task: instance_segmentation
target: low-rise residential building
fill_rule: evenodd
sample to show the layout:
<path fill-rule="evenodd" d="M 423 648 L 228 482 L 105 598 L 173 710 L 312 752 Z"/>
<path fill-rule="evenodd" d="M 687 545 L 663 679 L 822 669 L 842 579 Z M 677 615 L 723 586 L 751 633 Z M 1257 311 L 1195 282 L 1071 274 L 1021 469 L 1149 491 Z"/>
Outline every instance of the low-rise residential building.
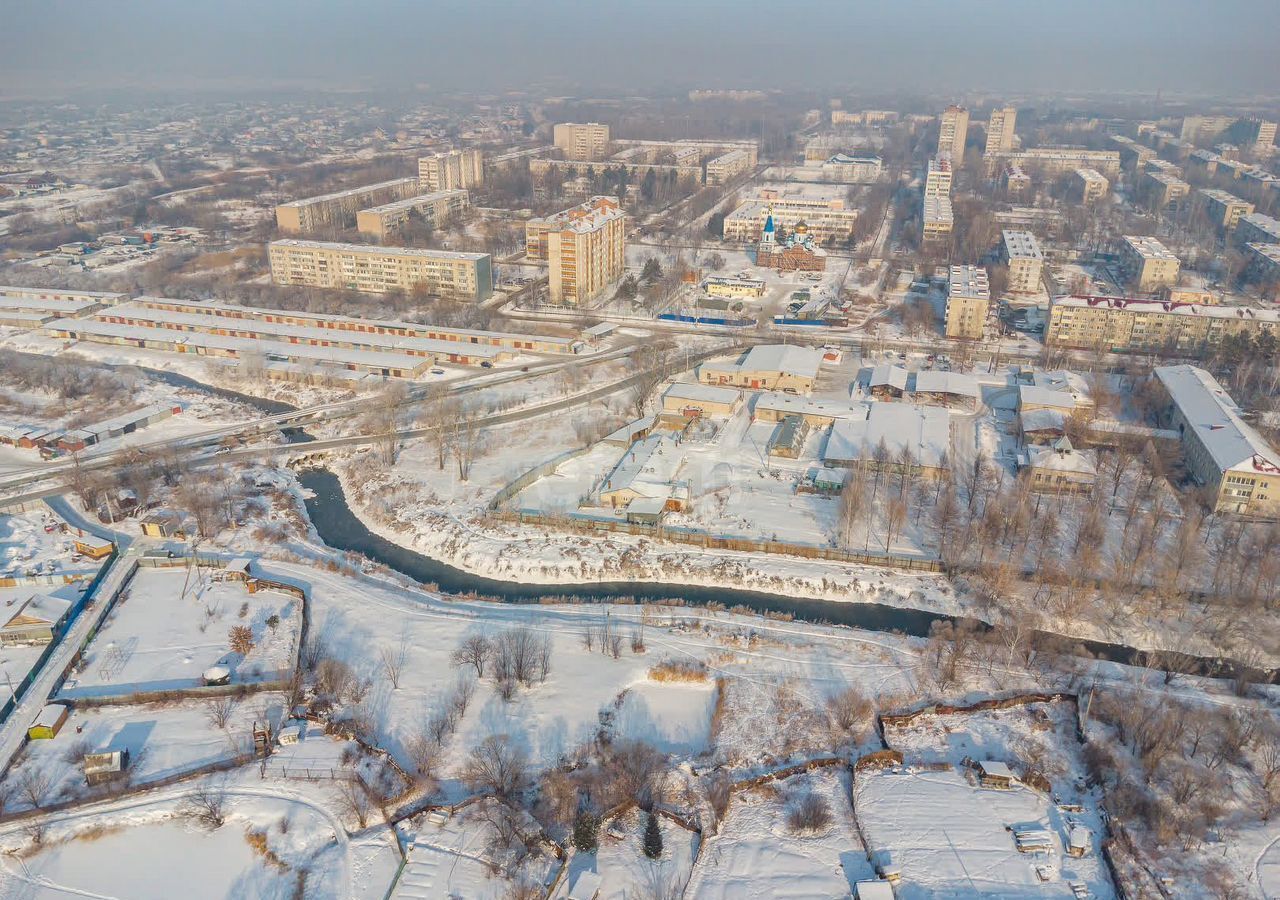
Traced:
<path fill-rule="evenodd" d="M 1229 234 L 1234 231 L 1241 218 L 1254 212 L 1254 205 L 1224 190 L 1206 189 L 1199 192 L 1207 216 L 1216 226 L 1221 234 Z"/>
<path fill-rule="evenodd" d="M 469 207 L 469 196 L 467 190 L 447 190 L 422 195 L 359 211 L 357 215 L 357 229 L 363 234 L 380 242 L 396 238 L 416 216 L 429 228 L 435 229 L 460 217 Z"/>
<path fill-rule="evenodd" d="M 1190 195 L 1191 188 L 1188 183 L 1173 175 L 1160 171 L 1146 172 L 1142 182 L 1142 189 L 1151 207 L 1157 210 L 1180 206 L 1181 202 Z"/>
<path fill-rule="evenodd" d="M 415 177 L 397 179 L 281 204 L 276 207 L 277 228 L 284 234 L 314 234 L 318 232 L 331 232 L 335 235 L 344 229 L 353 226 L 359 210 L 410 198 L 419 193 L 419 179 Z"/>
<path fill-rule="evenodd" d="M 883 166 L 881 158 L 877 156 L 853 156 L 840 153 L 831 156 L 822 162 L 820 169 L 824 179 L 835 182 L 854 184 L 874 183 L 880 179 Z"/>
<path fill-rule="evenodd" d="M 1254 212 L 1240 217 L 1232 239 L 1237 247 L 1243 247 L 1249 243 L 1280 243 L 1280 220 L 1264 214 Z"/>
<path fill-rule="evenodd" d="M 1248 255 L 1246 269 L 1244 275 L 1247 281 L 1262 284 L 1272 284 L 1280 282 L 1280 243 L 1246 243 L 1245 250 Z"/>
<path fill-rule="evenodd" d="M 1142 293 L 1151 293 L 1162 287 L 1177 284 L 1180 271 L 1180 260 L 1154 236 L 1142 236 L 1126 235 L 1121 238 L 1119 249 L 1121 271 L 1126 281 L 1135 292 Z"/>
<path fill-rule="evenodd" d="M 954 229 L 954 215 L 950 197 L 945 196 L 924 197 L 922 212 L 922 239 L 925 243 L 946 241 L 950 239 Z"/>
<path fill-rule="evenodd" d="M 1015 164 L 1010 164 L 1004 168 L 1001 177 L 1002 186 L 1007 194 L 1018 195 L 1030 190 L 1031 180 L 1021 167 Z"/>
<path fill-rule="evenodd" d="M 1246 332 L 1254 335 L 1266 330 L 1280 337 L 1280 313 L 1267 309 L 1213 305 L 1178 304 L 1165 301 L 1107 297 L 1073 296 L 1054 299 L 1044 339 L 1047 345 L 1075 349 L 1094 349 L 1115 352 L 1164 352 L 1199 355 L 1218 345 L 1226 336 Z"/>
<path fill-rule="evenodd" d="M 1107 195 L 1109 188 L 1109 180 L 1094 168 L 1079 168 L 1074 171 L 1073 178 L 1073 190 L 1083 204 L 1092 204 L 1102 199 Z"/>
<path fill-rule="evenodd" d="M 1029 172 L 1037 172 L 1047 177 L 1062 175 L 1081 167 L 1094 168 L 1110 179 L 1116 177 L 1120 170 L 1120 155 L 1118 151 L 1047 147 L 990 154 L 984 157 L 990 177 L 1007 165 L 1016 165 Z"/>
<path fill-rule="evenodd" d="M 735 361 L 710 361 L 701 365 L 698 372 L 699 381 L 705 384 L 726 385 L 757 390 L 774 390 L 803 394 L 810 393 L 822 363 L 822 350 L 791 345 L 756 345 Z"/>
<path fill-rule="evenodd" d="M 492 295 L 493 279 L 490 254 L 421 249 L 384 247 L 307 240 L 283 239 L 269 244 L 269 258 L 273 283 L 277 284 L 346 289 L 377 293 L 398 289 L 408 292 L 418 288 L 451 299 L 483 301 Z"/>
<path fill-rule="evenodd" d="M 725 184 L 740 175 L 750 172 L 753 167 L 751 156 L 743 149 L 734 149 L 709 161 L 706 167 L 705 182 L 710 185 Z"/>
<path fill-rule="evenodd" d="M 1018 463 L 1033 491 L 1059 493 L 1088 493 L 1093 490 L 1097 477 L 1097 461 L 1095 452 L 1076 450 L 1065 435 L 1046 446 L 1030 446 L 1020 453 Z"/>
<path fill-rule="evenodd" d="M 0 629 L 0 646 L 20 644 L 49 644 L 60 632 L 72 607 L 71 601 L 42 594 L 33 594 L 10 612 Z"/>
<path fill-rule="evenodd" d="M 834 422 L 822 455 L 824 464 L 842 467 L 865 465 L 874 470 L 927 478 L 941 477 L 947 469 L 951 455 L 951 413 L 936 407 L 922 407 L 904 403 L 870 403 L 865 418 L 840 419 Z M 888 452 L 886 459 L 877 449 L 882 445 Z"/>
<path fill-rule="evenodd" d="M 945 332 L 948 337 L 974 339 L 979 339 L 983 337 L 990 310 L 990 293 L 987 272 L 983 267 L 971 265 L 950 266 L 945 313 Z"/>
<path fill-rule="evenodd" d="M 1040 292 L 1043 261 L 1043 256 L 1038 243 L 1033 234 L 1027 231 L 1003 230 L 1000 248 L 1001 260 L 1008 266 L 1008 291 L 1017 294 L 1034 294 Z"/>
<path fill-rule="evenodd" d="M 1274 516 L 1280 513 L 1280 456 L 1242 416 L 1241 411 L 1218 381 L 1208 371 L 1188 365 L 1158 367 L 1154 373 L 1169 400 L 1163 420 L 1180 435 L 1187 467 L 1198 482 L 1206 486 L 1216 498 L 1215 510 L 1247 515 Z"/>

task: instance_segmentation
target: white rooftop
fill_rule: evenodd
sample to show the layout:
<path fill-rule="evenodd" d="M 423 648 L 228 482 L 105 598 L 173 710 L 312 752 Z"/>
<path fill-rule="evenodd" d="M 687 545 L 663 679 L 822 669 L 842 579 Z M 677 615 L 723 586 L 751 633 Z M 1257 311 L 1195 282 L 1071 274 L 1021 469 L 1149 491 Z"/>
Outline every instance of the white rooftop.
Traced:
<path fill-rule="evenodd" d="M 284 207 L 301 207 L 383 189 L 394 188 L 411 182 L 417 184 L 419 180 L 417 177 L 406 177 L 344 190 L 279 204 Z"/>
<path fill-rule="evenodd" d="M 663 396 L 683 400 L 730 404 L 734 403 L 742 397 L 739 390 L 696 383 L 689 383 L 679 382 L 668 387 Z"/>
<path fill-rule="evenodd" d="M 904 449 L 909 450 L 916 461 L 930 467 L 941 467 L 943 454 L 950 455 L 950 415 L 944 409 L 900 403 L 871 403 L 865 419 L 842 419 L 835 422 L 823 453 L 823 460 L 836 464 L 871 458 L 875 449 L 882 440 L 894 457 Z"/>
<path fill-rule="evenodd" d="M 1027 231 L 1005 230 L 1002 233 L 1002 239 L 1007 256 L 1011 258 L 1041 260 L 1043 255 L 1033 234 Z"/>
<path fill-rule="evenodd" d="M 989 299 L 990 295 L 988 275 L 984 267 L 972 265 L 952 265 L 949 270 L 948 296 L 968 298 Z"/>
<path fill-rule="evenodd" d="M 364 256 L 371 255 L 416 258 L 424 260 L 436 259 L 477 260 L 488 258 L 489 254 L 481 253 L 355 244 L 351 243 L 317 241 L 291 238 L 272 241 L 270 246 L 277 246 L 316 250 L 332 251 Z"/>
<path fill-rule="evenodd" d="M 744 371 L 774 372 L 804 377 L 815 378 L 822 364 L 823 354 L 822 350 L 791 345 L 757 345 L 749 350 L 737 367 Z"/>
<path fill-rule="evenodd" d="M 958 395 L 976 399 L 981 394 L 976 376 L 960 372 L 931 370 L 921 370 L 916 373 L 915 392 L 920 393 L 937 393 Z"/>
<path fill-rule="evenodd" d="M 1221 471 L 1235 470 L 1244 472 L 1280 474 L 1280 455 L 1241 417 L 1239 408 L 1218 381 L 1204 369 L 1188 365 L 1156 367 L 1156 375 L 1189 425 Z"/>

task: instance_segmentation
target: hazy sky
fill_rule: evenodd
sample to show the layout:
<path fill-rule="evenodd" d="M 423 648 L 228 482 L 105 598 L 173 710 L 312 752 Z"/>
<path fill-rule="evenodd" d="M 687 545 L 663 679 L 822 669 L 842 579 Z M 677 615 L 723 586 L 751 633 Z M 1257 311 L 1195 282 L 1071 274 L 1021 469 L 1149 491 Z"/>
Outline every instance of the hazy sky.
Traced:
<path fill-rule="evenodd" d="M 557 81 L 583 95 L 651 88 L 742 87 L 908 89 L 946 94 L 970 90 L 1074 90 L 1209 91 L 1243 95 L 1280 92 L 1280 0 L 772 0 L 422 0 L 413 3 L 388 0 L 79 0 L 5 0 L 0 9 L 0 97 L 34 96 L 142 85 L 163 88 L 385 87 L 414 85 L 501 90 Z"/>

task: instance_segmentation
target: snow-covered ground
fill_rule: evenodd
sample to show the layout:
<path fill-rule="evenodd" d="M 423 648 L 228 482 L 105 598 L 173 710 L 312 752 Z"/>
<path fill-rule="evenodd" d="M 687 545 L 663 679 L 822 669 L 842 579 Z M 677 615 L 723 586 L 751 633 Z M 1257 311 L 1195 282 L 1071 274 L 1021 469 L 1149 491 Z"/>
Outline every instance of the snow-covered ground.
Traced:
<path fill-rule="evenodd" d="M 0 514 L 0 577 L 16 577 L 42 575 L 74 575 L 89 579 L 97 572 L 100 563 L 90 560 L 73 558 L 75 553 L 73 545 L 77 532 L 67 526 L 48 509 L 38 509 L 14 514 Z M 52 586 L 27 588 L 28 592 L 39 591 L 50 594 Z"/>
<path fill-rule="evenodd" d="M 689 879 L 699 844 L 698 835 L 663 817 L 658 818 L 663 840 L 663 853 L 658 859 L 648 859 L 643 853 L 643 837 L 647 821 L 646 815 L 638 809 L 633 809 L 602 825 L 599 836 L 599 848 L 593 853 L 575 852 L 569 861 L 566 876 L 554 897 L 564 900 L 582 872 L 593 872 L 601 877 L 599 900 L 628 900 L 639 897 L 678 897 Z"/>
<path fill-rule="evenodd" d="M 848 897 L 855 882 L 875 878 L 854 824 L 847 774 L 835 766 L 738 793 L 733 797 L 726 817 L 717 834 L 708 836 L 692 875 L 686 896 L 716 900 L 736 900 L 740 898 L 825 898 Z M 788 827 L 788 814 L 807 793 L 819 795 L 831 812 L 831 823 L 813 833 L 797 833 Z"/>
<path fill-rule="evenodd" d="M 215 664 L 231 667 L 233 684 L 274 679 L 289 671 L 301 614 L 297 599 L 270 590 L 250 594 L 241 582 L 217 580 L 223 570 L 199 567 L 189 570 L 185 568 L 140 569 L 90 645 L 80 669 L 65 685 L 60 695 L 71 698 L 170 690 L 197 686 L 204 671 Z M 229 632 L 234 627 L 250 627 L 254 645 L 247 655 L 229 649 Z M 266 620 L 278 615 L 277 627 L 271 627 Z"/>

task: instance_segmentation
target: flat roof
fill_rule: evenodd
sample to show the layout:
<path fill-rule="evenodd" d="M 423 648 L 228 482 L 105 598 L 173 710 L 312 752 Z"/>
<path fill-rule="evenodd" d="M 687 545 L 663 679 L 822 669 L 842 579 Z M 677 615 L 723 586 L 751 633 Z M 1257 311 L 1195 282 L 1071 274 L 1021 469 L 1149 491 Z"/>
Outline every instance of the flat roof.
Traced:
<path fill-rule="evenodd" d="M 1070 296 L 1053 299 L 1052 306 L 1057 307 L 1104 309 L 1142 313 L 1161 313 L 1186 316 L 1228 319 L 1244 319 L 1280 323 L 1280 311 L 1254 307 L 1183 303 L 1166 301 L 1096 296 Z"/>
<path fill-rule="evenodd" d="M 468 191 L 464 189 L 458 189 L 433 192 L 367 208 L 360 212 L 367 213 L 385 213 L 408 209 L 413 209 L 443 200 L 459 197 L 468 198 Z"/>
<path fill-rule="evenodd" d="M 1237 471 L 1253 473 L 1280 474 L 1280 456 L 1253 427 L 1243 421 L 1239 408 L 1221 384 L 1206 370 L 1185 364 L 1181 365 L 1157 367 L 1155 373 L 1191 429 L 1210 455 L 1220 472 Z"/>
<path fill-rule="evenodd" d="M 949 270 L 948 295 L 953 296 L 980 299 L 989 299 L 990 295 L 988 275 L 984 267 L 972 265 L 952 265 Z"/>
<path fill-rule="evenodd" d="M 921 370 L 916 373 L 915 393 L 937 393 L 978 398 L 980 393 L 978 382 L 975 376 L 953 371 Z"/>
<path fill-rule="evenodd" d="M 1140 255 L 1145 259 L 1158 259 L 1177 260 L 1176 255 L 1166 248 L 1160 240 L 1153 236 L 1123 235 L 1122 240 L 1129 248 Z"/>
<path fill-rule="evenodd" d="M 416 177 L 406 177 L 377 183 L 360 187 L 351 188 L 316 196 L 283 203 L 277 206 L 296 208 L 316 203 L 334 200 L 377 190 L 390 188 L 412 182 L 416 184 L 420 180 Z"/>
<path fill-rule="evenodd" d="M 1041 260 L 1043 259 L 1042 253 L 1032 232 L 1015 230 L 1003 230 L 1002 239 L 1007 255 L 1011 258 Z"/>
<path fill-rule="evenodd" d="M 1201 189 L 1200 194 L 1207 199 L 1226 205 L 1233 204 L 1247 205 L 1252 206 L 1252 204 L 1224 190 L 1218 189 Z"/>
<path fill-rule="evenodd" d="M 1254 212 L 1242 217 L 1240 221 L 1254 227 L 1275 238 L 1276 242 L 1280 242 L 1280 221 L 1270 216 L 1260 213 Z"/>
<path fill-rule="evenodd" d="M 690 383 L 678 382 L 667 388 L 663 395 L 664 399 L 670 397 L 677 399 L 715 403 L 733 404 L 741 398 L 741 392 L 735 389 L 714 386 L 697 383 Z"/>
<path fill-rule="evenodd" d="M 288 238 L 275 240 L 270 242 L 271 247 L 279 246 L 292 248 L 338 252 L 366 256 L 392 256 L 423 259 L 446 259 L 476 261 L 489 258 L 491 254 L 430 249 L 407 248 L 307 240 L 303 239 Z"/>
<path fill-rule="evenodd" d="M 768 410 L 789 415 L 805 416 L 810 415 L 834 419 L 845 418 L 862 418 L 865 414 L 865 408 L 861 405 L 854 407 L 846 402 L 808 398 L 780 392 L 769 391 L 758 393 L 754 405 L 754 411 Z"/>
<path fill-rule="evenodd" d="M 65 299 L 69 298 L 86 297 L 104 300 L 113 300 L 126 297 L 127 293 L 41 287 L 9 286 L 0 286 L 0 296 L 21 297 L 28 297 L 34 294 L 45 295 L 52 298 Z"/>
<path fill-rule="evenodd" d="M 738 366 L 745 371 L 775 372 L 815 378 L 822 364 L 823 354 L 822 350 L 791 345 L 778 345 L 758 345 L 751 348 Z"/>

